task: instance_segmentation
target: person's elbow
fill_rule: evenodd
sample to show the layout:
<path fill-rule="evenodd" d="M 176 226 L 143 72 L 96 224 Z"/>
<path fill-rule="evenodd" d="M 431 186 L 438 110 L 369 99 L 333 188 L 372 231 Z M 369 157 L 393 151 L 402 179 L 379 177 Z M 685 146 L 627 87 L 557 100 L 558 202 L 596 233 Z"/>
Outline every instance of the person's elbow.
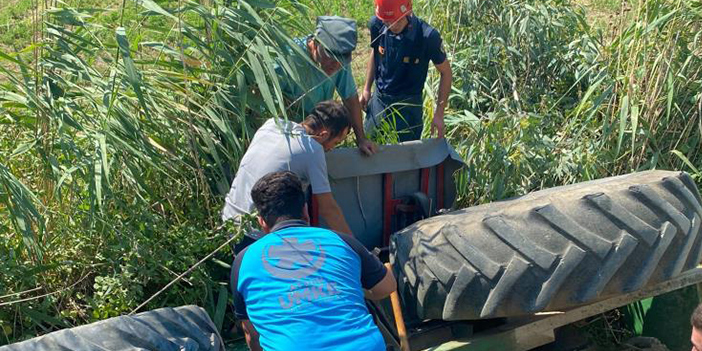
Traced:
<path fill-rule="evenodd" d="M 447 58 L 445 61 L 440 64 L 436 65 L 436 67 L 440 74 L 442 78 L 447 79 L 452 79 L 452 70 L 450 62 Z"/>
<path fill-rule="evenodd" d="M 331 216 L 338 216 L 340 213 L 340 209 L 338 205 L 333 197 L 331 193 L 323 193 L 319 194 L 312 195 L 315 197 L 318 204 L 318 209 L 319 213 L 323 218 L 327 218 Z"/>
<path fill-rule="evenodd" d="M 386 273 L 382 280 L 370 289 L 368 291 L 367 298 L 374 300 L 380 300 L 385 298 L 389 296 L 396 290 L 397 285 L 395 277 L 390 269 L 386 269 Z"/>

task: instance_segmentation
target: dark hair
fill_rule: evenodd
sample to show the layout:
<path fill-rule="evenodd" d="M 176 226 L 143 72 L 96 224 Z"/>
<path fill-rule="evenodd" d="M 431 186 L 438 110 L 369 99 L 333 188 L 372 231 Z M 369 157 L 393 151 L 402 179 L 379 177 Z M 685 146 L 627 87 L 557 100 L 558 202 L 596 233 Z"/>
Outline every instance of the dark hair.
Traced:
<path fill-rule="evenodd" d="M 302 219 L 305 200 L 305 196 L 302 188 L 302 184 L 297 175 L 289 171 L 282 171 L 267 174 L 256 182 L 251 191 L 251 195 L 256 208 L 259 214 L 268 226 L 273 226 L 280 221 L 291 219 Z"/>
<path fill-rule="evenodd" d="M 699 330 L 702 330 L 702 304 L 701 304 L 696 307 L 691 317 L 691 325 L 695 328 Z"/>
<path fill-rule="evenodd" d="M 330 134 L 331 139 L 338 136 L 345 130 L 351 127 L 349 110 L 342 104 L 335 101 L 329 100 L 318 103 L 312 111 L 302 123 L 316 132 L 323 128 L 326 128 Z"/>

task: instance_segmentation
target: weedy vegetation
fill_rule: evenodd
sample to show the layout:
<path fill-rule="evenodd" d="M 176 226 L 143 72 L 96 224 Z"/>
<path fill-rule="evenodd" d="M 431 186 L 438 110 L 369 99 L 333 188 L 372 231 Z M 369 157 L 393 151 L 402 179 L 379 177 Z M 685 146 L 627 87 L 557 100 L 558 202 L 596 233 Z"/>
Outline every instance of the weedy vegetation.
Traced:
<path fill-rule="evenodd" d="M 690 1 L 643 1 L 633 4 L 634 20 L 629 22 L 623 16 L 616 32 L 604 34 L 599 29 L 590 26 L 582 9 L 564 1 L 452 1 L 448 2 L 428 1 L 424 8 L 430 21 L 442 30 L 447 49 L 453 60 L 455 79 L 448 117 L 449 139 L 460 151 L 470 166 L 459 178 L 461 204 L 468 205 L 512 197 L 543 188 L 647 169 L 673 169 L 689 171 L 700 182 L 702 122 L 702 59 L 700 2 Z M 432 109 L 437 83 L 436 79 L 426 85 L 430 90 L 424 107 Z"/>
<path fill-rule="evenodd" d="M 221 227 L 219 211 L 239 162 L 256 128 L 269 116 L 291 117 L 273 68 L 277 61 L 296 80 L 297 73 L 281 59 L 294 36 L 310 32 L 316 14 L 341 14 L 357 18 L 362 29 L 372 13 L 372 2 L 311 1 L 211 0 L 121 0 L 114 3 L 47 1 L 32 8 L 36 17 L 20 19 L 36 30 L 18 30 L 25 37 L 1 37 L 0 72 L 0 344 L 18 341 L 58 329 L 128 313 L 237 232 L 237 228 Z M 563 0 L 415 0 L 415 12 L 440 30 L 455 73 L 447 117 L 447 137 L 470 166 L 457 175 L 461 207 L 517 196 L 537 189 L 648 169 L 675 169 L 689 172 L 702 183 L 702 6 L 699 0 L 653 0 L 621 3 L 615 11 L 629 10 L 611 26 L 592 26 L 583 7 Z M 225 250 L 150 302 L 144 309 L 189 304 L 204 306 L 220 328 L 228 329 L 227 278 L 231 252 Z M 428 133 L 439 79 L 435 71 L 426 84 L 425 114 Z"/>

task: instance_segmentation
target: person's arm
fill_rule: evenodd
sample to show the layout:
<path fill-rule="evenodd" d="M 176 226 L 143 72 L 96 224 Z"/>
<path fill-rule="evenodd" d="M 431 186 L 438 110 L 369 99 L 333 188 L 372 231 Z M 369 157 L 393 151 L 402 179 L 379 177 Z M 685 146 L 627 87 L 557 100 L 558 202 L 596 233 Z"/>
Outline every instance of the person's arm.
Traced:
<path fill-rule="evenodd" d="M 390 294 L 396 290 L 397 283 L 395 278 L 391 270 L 386 269 L 386 273 L 382 280 L 370 289 L 365 291 L 365 295 L 366 299 L 373 300 L 380 300 L 390 296 Z"/>
<path fill-rule="evenodd" d="M 239 290 L 239 271 L 244 257 L 249 248 L 247 247 L 239 253 L 236 256 L 231 266 L 231 278 L 230 282 L 231 286 L 234 311 L 235 318 L 241 321 L 241 327 L 244 332 L 246 341 L 251 351 L 261 351 L 262 349 L 259 343 L 259 335 L 250 320 L 247 311 L 245 298 Z"/>
<path fill-rule="evenodd" d="M 248 346 L 251 351 L 262 351 L 259 341 L 259 335 L 252 323 L 248 320 L 242 320 L 242 328 L 244 332 L 246 342 Z"/>
<path fill-rule="evenodd" d="M 371 96 L 372 91 L 372 86 L 374 82 L 375 78 L 375 74 L 374 49 L 370 49 L 370 58 L 368 62 L 367 69 L 366 79 L 364 87 L 359 101 L 360 103 L 360 107 L 362 110 L 366 110 L 369 101 Z"/>
<path fill-rule="evenodd" d="M 325 153 L 321 146 L 317 144 L 312 153 L 308 159 L 307 173 L 311 187 L 313 200 L 317 203 L 319 214 L 324 220 L 329 228 L 336 231 L 352 235 L 351 231 L 340 208 L 332 195 L 327 172 Z"/>
<path fill-rule="evenodd" d="M 436 129 L 439 138 L 444 138 L 444 113 L 448 103 L 448 100 L 451 89 L 452 79 L 452 72 L 449 60 L 445 59 L 441 64 L 435 65 L 440 74 L 439 92 L 438 94 L 437 103 L 433 118 L 431 133 L 433 135 Z"/>
<path fill-rule="evenodd" d="M 356 93 L 350 97 L 343 100 L 343 103 L 350 112 L 351 116 L 351 122 L 356 138 L 356 142 L 359 149 L 363 154 L 369 156 L 375 153 L 377 148 L 375 144 L 366 138 L 363 127 L 361 108 L 358 95 Z"/>
<path fill-rule="evenodd" d="M 353 235 L 348 225 L 340 208 L 336 202 L 331 192 L 325 192 L 327 193 L 313 194 L 313 197 L 317 203 L 320 217 L 322 217 L 330 229 L 342 233 Z"/>

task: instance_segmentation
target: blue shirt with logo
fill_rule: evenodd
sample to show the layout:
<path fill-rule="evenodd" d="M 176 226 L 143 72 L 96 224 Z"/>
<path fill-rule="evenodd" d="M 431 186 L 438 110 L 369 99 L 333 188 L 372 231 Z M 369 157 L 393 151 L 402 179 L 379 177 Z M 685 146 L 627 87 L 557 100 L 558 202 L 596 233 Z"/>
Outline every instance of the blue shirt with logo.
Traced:
<path fill-rule="evenodd" d="M 436 65 L 443 63 L 446 59 L 446 55 L 443 49 L 441 37 L 437 30 L 415 16 L 408 17 L 409 23 L 401 33 L 395 34 L 389 30 L 381 20 L 374 16 L 369 23 L 375 66 L 375 78 L 377 90 L 382 95 L 402 97 L 409 96 L 421 96 L 428 72 L 429 60 Z"/>
<path fill-rule="evenodd" d="M 385 350 L 385 343 L 365 304 L 363 290 L 372 288 L 385 277 L 385 267 L 357 241 L 351 237 L 320 228 L 309 227 L 303 221 L 286 221 L 276 226 L 271 232 L 248 247 L 238 255 L 232 267 L 232 286 L 236 316 L 241 320 L 249 319 L 260 335 L 259 342 L 264 350 Z"/>

